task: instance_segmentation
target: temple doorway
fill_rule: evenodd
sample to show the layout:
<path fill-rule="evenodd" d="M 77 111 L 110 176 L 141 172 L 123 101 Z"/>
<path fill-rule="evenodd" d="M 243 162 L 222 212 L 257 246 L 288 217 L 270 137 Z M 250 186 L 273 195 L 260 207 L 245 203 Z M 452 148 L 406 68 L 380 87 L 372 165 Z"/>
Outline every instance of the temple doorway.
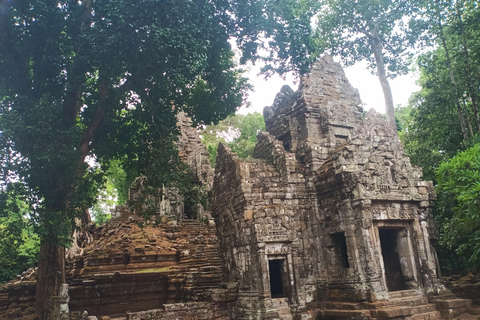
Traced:
<path fill-rule="evenodd" d="M 380 241 L 384 267 L 385 278 L 388 291 L 394 291 L 405 290 L 406 288 L 404 276 L 402 272 L 402 267 L 400 261 L 400 259 L 397 240 L 400 229 L 394 229 L 380 228 L 379 233 Z"/>
<path fill-rule="evenodd" d="M 288 275 L 286 266 L 285 259 L 274 259 L 272 260 L 268 260 L 270 281 L 270 289 L 272 298 L 280 298 L 287 297 L 288 285 Z"/>

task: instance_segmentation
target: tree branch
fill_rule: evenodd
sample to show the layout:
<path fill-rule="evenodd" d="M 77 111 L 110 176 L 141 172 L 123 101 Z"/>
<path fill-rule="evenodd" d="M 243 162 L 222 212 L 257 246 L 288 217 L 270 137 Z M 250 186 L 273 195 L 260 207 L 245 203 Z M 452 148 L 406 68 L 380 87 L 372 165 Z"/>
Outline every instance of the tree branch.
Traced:
<path fill-rule="evenodd" d="M 357 32 L 364 34 L 365 36 L 372 40 L 374 39 L 374 36 L 363 28 L 359 29 L 361 28 L 355 28 Z"/>
<path fill-rule="evenodd" d="M 92 149 L 92 141 L 101 124 L 105 118 L 112 110 L 108 110 L 106 106 L 111 106 L 118 105 L 121 98 L 124 94 L 130 90 L 133 81 L 129 78 L 119 87 L 114 90 L 112 95 L 112 89 L 110 89 L 104 84 L 100 84 L 99 90 L 100 100 L 97 105 L 97 108 L 81 139 L 78 149 L 80 153 L 76 169 L 76 177 L 79 178 L 83 175 L 83 165 L 86 157 Z"/>
<path fill-rule="evenodd" d="M 377 20 L 377 25 L 379 25 L 385 20 L 389 17 L 398 12 L 401 8 L 405 6 L 406 2 L 407 1 L 400 1 L 397 7 L 392 10 L 379 18 L 378 22 Z"/>
<path fill-rule="evenodd" d="M 75 79 L 73 82 L 72 87 L 66 94 L 64 104 L 64 109 L 66 116 L 68 120 L 68 124 L 71 124 L 75 122 L 76 118 L 82 107 L 81 102 L 82 89 L 83 81 L 77 79 L 76 77 L 80 76 L 86 73 L 87 69 L 86 64 L 82 69 L 75 73 L 70 76 Z M 86 0 L 81 4 L 85 6 L 84 7 L 83 18 L 79 28 L 79 33 L 84 29 L 91 17 L 91 0 Z M 71 70 L 75 70 L 79 67 L 77 65 L 81 56 L 80 47 L 81 46 L 77 45 L 75 62 Z"/>

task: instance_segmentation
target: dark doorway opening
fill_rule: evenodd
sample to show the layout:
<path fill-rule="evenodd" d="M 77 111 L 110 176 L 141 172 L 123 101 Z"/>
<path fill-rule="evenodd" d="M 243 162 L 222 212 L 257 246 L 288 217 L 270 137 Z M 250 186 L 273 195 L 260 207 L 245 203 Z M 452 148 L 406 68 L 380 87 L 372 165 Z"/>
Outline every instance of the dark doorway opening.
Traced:
<path fill-rule="evenodd" d="M 379 229 L 379 234 L 384 265 L 385 271 L 386 282 L 388 290 L 393 291 L 405 290 L 405 282 L 402 271 L 400 261 L 398 250 L 397 240 L 399 229 Z"/>
<path fill-rule="evenodd" d="M 345 234 L 344 232 L 341 232 L 337 233 L 331 234 L 331 237 L 333 241 L 337 258 L 340 262 L 343 268 L 349 268 L 348 254 L 347 250 L 347 246 Z"/>
<path fill-rule="evenodd" d="M 292 140 L 290 132 L 287 133 L 278 138 L 282 143 L 284 147 L 287 152 L 290 152 L 292 148 Z"/>
<path fill-rule="evenodd" d="M 196 219 L 198 215 L 198 203 L 194 200 L 196 200 L 196 195 L 192 192 L 187 192 L 189 193 L 185 194 L 183 199 L 184 205 L 184 217 L 188 219 Z"/>
<path fill-rule="evenodd" d="M 284 265 L 285 259 L 277 259 L 275 260 L 269 260 L 269 268 L 270 282 L 271 298 L 277 298 L 286 297 L 286 289 L 285 287 L 286 275 L 284 271 Z"/>

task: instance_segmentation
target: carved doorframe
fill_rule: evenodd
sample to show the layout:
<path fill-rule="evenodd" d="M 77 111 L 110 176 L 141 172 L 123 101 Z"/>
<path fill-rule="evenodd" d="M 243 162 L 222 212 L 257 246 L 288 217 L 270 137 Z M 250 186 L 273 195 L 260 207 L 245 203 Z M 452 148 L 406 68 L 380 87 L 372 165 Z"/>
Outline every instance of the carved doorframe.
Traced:
<path fill-rule="evenodd" d="M 380 267 L 382 282 L 387 292 L 389 291 L 387 286 L 385 265 L 384 264 L 379 232 L 379 229 L 391 229 L 396 230 L 396 242 L 403 279 L 405 286 L 405 290 L 420 289 L 421 277 L 417 266 L 419 257 L 413 245 L 412 233 L 413 231 L 413 221 L 409 220 L 379 220 L 374 221 L 375 239 L 375 249 L 378 253 L 379 260 L 378 263 Z"/>

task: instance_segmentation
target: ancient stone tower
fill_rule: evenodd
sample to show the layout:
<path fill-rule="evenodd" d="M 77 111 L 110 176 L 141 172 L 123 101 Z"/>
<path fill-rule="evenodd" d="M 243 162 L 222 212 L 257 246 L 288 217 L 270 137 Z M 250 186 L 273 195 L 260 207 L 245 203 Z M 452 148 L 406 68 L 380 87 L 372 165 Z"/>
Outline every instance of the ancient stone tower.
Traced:
<path fill-rule="evenodd" d="M 421 169 L 411 165 L 397 136 L 382 117 L 374 111 L 363 113 L 358 93 L 348 82 L 340 65 L 327 56 L 321 59 L 302 80 L 300 87 L 295 93 L 286 85 L 277 96 L 273 105 L 264 109 L 267 132 L 259 134 L 253 161 L 242 161 L 224 145 L 219 148 L 213 190 L 213 215 L 217 227 L 225 281 L 239 282 L 238 300 L 232 316 L 237 319 L 280 317 L 286 313 L 310 319 L 314 310 L 326 320 L 330 316 L 345 319 L 351 317 L 360 319 L 379 318 L 386 319 L 401 315 L 423 314 L 424 319 L 437 319 L 439 314 L 434 305 L 429 305 L 424 298 L 444 293 L 438 278 L 435 252 L 431 244 L 436 239 L 430 212 L 435 196 L 432 183 L 423 181 Z M 421 310 L 397 311 L 407 297 L 427 306 Z"/>

